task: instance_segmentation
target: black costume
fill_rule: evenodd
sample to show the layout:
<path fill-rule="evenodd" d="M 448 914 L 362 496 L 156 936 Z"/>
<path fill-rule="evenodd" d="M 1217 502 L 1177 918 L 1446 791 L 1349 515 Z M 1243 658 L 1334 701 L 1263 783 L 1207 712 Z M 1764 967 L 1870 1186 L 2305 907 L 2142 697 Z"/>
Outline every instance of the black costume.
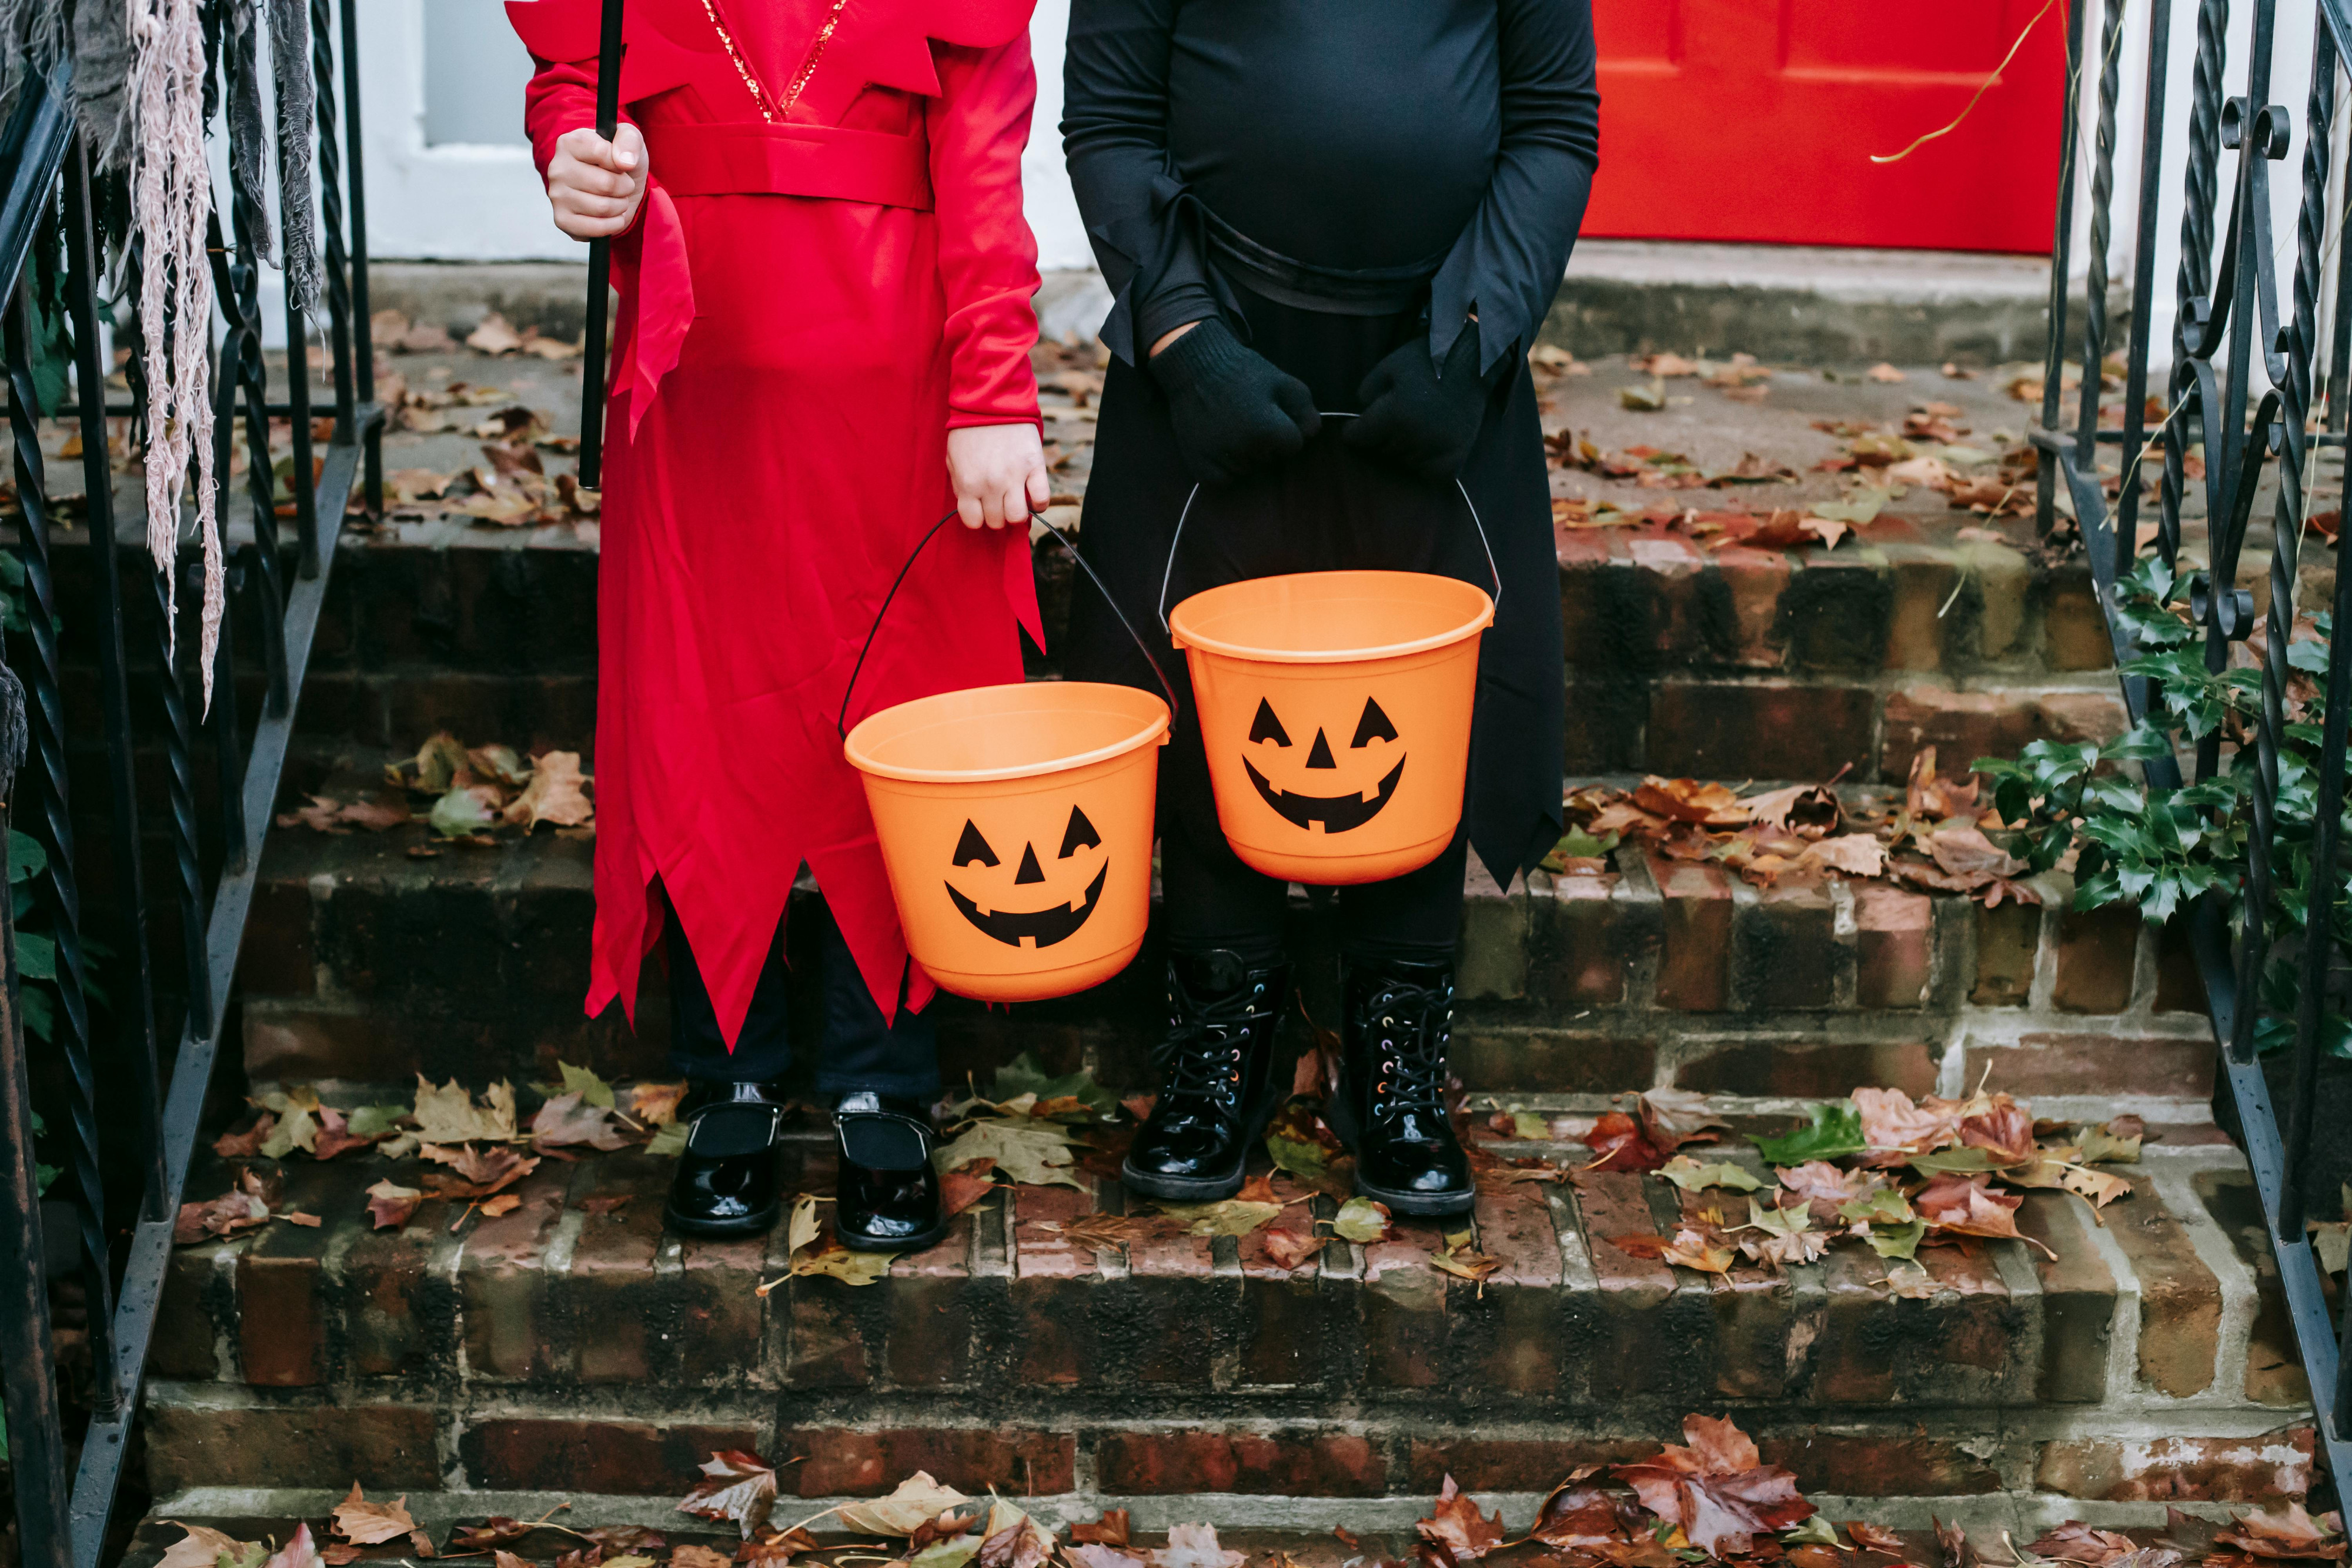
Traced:
<path fill-rule="evenodd" d="M 1337 894 L 1360 1037 L 1384 1089 L 1403 1081 L 1409 1104 L 1367 1104 L 1367 1114 L 1428 1131 L 1440 1088 L 1465 843 L 1507 884 L 1560 833 L 1563 698 L 1558 580 L 1539 423 L 1525 356 L 1559 285 L 1598 157 L 1590 0 L 1073 0 L 1062 130 L 1077 201 L 1116 302 L 1102 332 L 1111 352 L 1084 515 L 1083 550 L 1140 626 L 1193 591 L 1262 574 L 1356 568 L 1431 570 L 1499 588 L 1496 621 L 1483 641 L 1463 840 L 1423 872 Z M 1240 863 L 1219 831 L 1181 654 L 1167 651 L 1160 664 L 1185 700 L 1160 768 L 1161 864 L 1173 966 L 1162 1101 L 1127 1177 L 1155 1197 L 1201 1197 L 1237 1182 L 1265 1048 L 1286 978 L 1278 958 L 1285 887 Z M 1137 651 L 1094 594 L 1075 596 L 1066 664 L 1070 676 L 1155 686 Z M 1467 1207 L 1466 1177 L 1456 1171 L 1440 1208 Z M 1202 323 L 1152 357 L 1154 344 L 1186 322 Z"/>

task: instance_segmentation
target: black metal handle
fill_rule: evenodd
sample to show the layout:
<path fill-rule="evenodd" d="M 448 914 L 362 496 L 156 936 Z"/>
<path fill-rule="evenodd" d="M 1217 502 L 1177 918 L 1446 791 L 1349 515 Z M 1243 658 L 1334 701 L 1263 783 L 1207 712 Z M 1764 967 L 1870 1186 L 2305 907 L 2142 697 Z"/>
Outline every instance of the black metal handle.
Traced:
<path fill-rule="evenodd" d="M 605 370 L 611 240 L 600 237 L 590 244 L 583 373 L 581 431 L 575 478 L 583 489 L 601 489 L 602 444 L 607 398 Z M 609 144 L 616 134 L 619 99 L 619 78 L 623 43 L 623 0 L 603 0 L 595 131 Z"/>
<path fill-rule="evenodd" d="M 1173 688 L 1148 644 L 1139 635 L 1106 584 L 1065 533 L 1040 515 L 1034 514 L 1024 521 L 1036 522 L 1065 547 L 1075 562 L 1103 595 L 1107 603 L 1140 652 L 1166 695 L 1171 724 L 1180 706 Z M 925 547 L 949 522 L 956 520 L 961 513 L 952 509 L 938 519 L 923 536 L 900 569 L 876 615 L 847 684 L 836 719 L 837 734 L 846 739 L 845 716 L 858 678 L 883 621 L 898 591 Z"/>
<path fill-rule="evenodd" d="M 1196 480 L 1181 509 L 1164 567 L 1158 603 L 1158 613 L 1164 630 L 1173 632 L 1169 625 L 1168 594 L 1171 581 L 1173 565 L 1191 511 L 1203 486 Z M 1491 601 L 1498 610 L 1503 591 L 1498 570 L 1483 522 L 1465 484 L 1457 476 L 1454 482 L 1477 533 L 1489 565 L 1490 576 L 1494 588 Z M 1361 417 L 1358 413 L 1318 411 L 1321 419 L 1352 419 Z"/>

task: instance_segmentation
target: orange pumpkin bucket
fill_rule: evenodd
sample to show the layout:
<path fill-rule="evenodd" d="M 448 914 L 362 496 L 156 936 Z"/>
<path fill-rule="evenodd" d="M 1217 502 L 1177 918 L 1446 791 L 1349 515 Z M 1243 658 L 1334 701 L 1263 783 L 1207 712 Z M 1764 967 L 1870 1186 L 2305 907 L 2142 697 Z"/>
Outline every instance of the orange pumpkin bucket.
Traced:
<path fill-rule="evenodd" d="M 1454 578 L 1413 572 L 1359 570 L 1304 573 L 1242 580 L 1181 601 L 1169 618 L 1171 635 L 1185 653 L 1220 825 L 1239 858 L 1263 873 L 1305 883 L 1340 885 L 1383 880 L 1429 864 L 1454 838 L 1462 812 L 1481 635 L 1494 619 L 1495 602 L 1484 590 Z"/>
<path fill-rule="evenodd" d="M 845 735 L 845 758 L 860 773 L 909 953 L 942 988 L 979 1000 L 1006 1002 L 1056 998 L 1104 982 L 1126 967 L 1140 949 L 1148 923 L 1159 747 L 1167 743 L 1171 703 L 1124 685 L 1067 682 L 989 685 L 898 704 L 866 718 Z"/>

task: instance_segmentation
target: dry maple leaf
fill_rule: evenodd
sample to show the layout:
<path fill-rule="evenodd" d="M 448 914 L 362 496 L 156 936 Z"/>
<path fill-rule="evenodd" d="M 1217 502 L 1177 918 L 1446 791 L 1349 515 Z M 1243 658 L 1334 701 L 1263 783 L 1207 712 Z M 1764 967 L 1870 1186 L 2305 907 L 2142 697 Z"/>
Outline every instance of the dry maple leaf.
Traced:
<path fill-rule="evenodd" d="M 450 1542 L 452 1549 L 461 1552 L 478 1552 L 509 1545 L 523 1539 L 538 1527 L 535 1523 L 507 1516 L 493 1515 L 478 1525 L 460 1525 L 454 1530 Z"/>
<path fill-rule="evenodd" d="M 507 823 L 531 829 L 545 821 L 563 828 L 587 824 L 593 817 L 593 806 L 587 790 L 593 781 L 582 772 L 577 752 L 551 751 L 539 758 L 529 782 L 502 812 Z"/>
<path fill-rule="evenodd" d="M 1800 858 L 1800 864 L 1810 862 L 1853 876 L 1869 878 L 1883 875 L 1885 868 L 1885 847 L 1875 836 L 1868 833 L 1850 833 L 1818 841 L 1808 847 Z"/>
<path fill-rule="evenodd" d="M 1264 1231 L 1263 1243 L 1267 1259 L 1275 1267 L 1287 1270 L 1297 1270 L 1315 1259 L 1332 1238 L 1313 1236 L 1306 1233 L 1276 1228 Z"/>
<path fill-rule="evenodd" d="M 614 1123 L 610 1108 L 587 1104 L 579 1092 L 572 1092 L 547 1099 L 534 1116 L 530 1129 L 535 1146 L 588 1146 L 609 1152 L 628 1145 L 629 1140 Z"/>
<path fill-rule="evenodd" d="M 299 1524 L 285 1546 L 267 1560 L 262 1568 L 313 1568 L 321 1559 L 307 1522 Z"/>
<path fill-rule="evenodd" d="M 1106 1510 L 1098 1521 L 1072 1522 L 1070 1528 L 1073 1543 L 1126 1547 L 1130 1541 L 1130 1515 L 1127 1509 Z"/>
<path fill-rule="evenodd" d="M 311 1152 L 314 1158 L 323 1161 L 350 1151 L 373 1146 L 389 1133 L 370 1136 L 354 1136 L 350 1132 L 347 1119 L 341 1112 L 322 1106 L 317 1113 L 317 1128 Z"/>
<path fill-rule="evenodd" d="M 1630 1256 L 1642 1260 L 1654 1261 L 1663 1259 L 1667 1244 L 1665 1238 L 1653 1234 L 1631 1234 L 1626 1236 L 1604 1238 L 1606 1244 Z"/>
<path fill-rule="evenodd" d="M 731 1560 L 726 1552 L 692 1543 L 683 1543 L 673 1549 L 669 1562 L 672 1568 L 727 1568 Z"/>
<path fill-rule="evenodd" d="M 512 1087 L 503 1080 L 484 1092 L 484 1105 L 476 1105 L 470 1093 L 454 1080 L 437 1089 L 420 1074 L 415 1099 L 415 1115 L 421 1141 L 427 1145 L 511 1140 L 516 1134 L 516 1109 Z"/>
<path fill-rule="evenodd" d="M 2025 1550 L 2033 1556 L 2083 1564 L 2084 1568 L 2104 1568 L 2136 1552 L 2139 1549 L 2128 1536 L 2115 1531 L 2099 1530 L 2081 1521 L 2069 1521 L 2042 1535 Z"/>
<path fill-rule="evenodd" d="M 795 1526 L 793 1530 L 772 1533 L 760 1540 L 744 1542 L 734 1554 L 734 1562 L 751 1565 L 755 1568 L 782 1568 L 795 1557 L 821 1550 L 821 1544 L 803 1527 Z"/>
<path fill-rule="evenodd" d="M 226 1238 L 262 1226 L 271 1215 L 261 1181 L 250 1167 L 241 1167 L 232 1189 L 211 1201 L 183 1204 L 173 1229 L 175 1245 L 201 1240 L 207 1236 Z"/>
<path fill-rule="evenodd" d="M 2021 1164 L 2036 1157 L 2032 1118 L 2006 1093 L 1997 1093 L 1987 1097 L 1990 1103 L 1974 1113 L 1965 1115 L 1958 1124 L 1958 1138 L 1964 1146 L 1986 1149 L 2004 1165 Z"/>
<path fill-rule="evenodd" d="M 1862 1550 L 1901 1557 L 1906 1550 L 1900 1536 L 1892 1531 L 1867 1521 L 1853 1521 L 1845 1522 L 1843 1527 L 1851 1540 Z"/>
<path fill-rule="evenodd" d="M 1613 1111 L 1600 1117 L 1583 1141 L 1595 1156 L 1585 1168 L 1626 1172 L 1647 1172 L 1661 1168 L 1670 1156 L 1651 1141 L 1632 1116 Z"/>
<path fill-rule="evenodd" d="M 1089 1542 L 1075 1542 L 1064 1550 L 1065 1555 L 1079 1568 L 1149 1568 L 1149 1555 L 1111 1545 Z"/>
<path fill-rule="evenodd" d="M 1953 1113 L 1921 1108 L 1900 1090 L 1864 1087 L 1852 1091 L 1851 1099 L 1858 1110 L 1864 1136 L 1873 1151 L 1932 1152 L 1955 1141 L 1958 1135 L 1958 1117 Z"/>
<path fill-rule="evenodd" d="M 912 1536 L 919 1529 L 970 1500 L 957 1490 L 936 1481 L 928 1472 L 917 1471 L 884 1498 L 844 1505 L 838 1511 L 843 1523 L 853 1530 L 894 1536 Z"/>
<path fill-rule="evenodd" d="M 1715 1274 L 1727 1274 L 1736 1255 L 1732 1249 L 1694 1228 L 1685 1228 L 1678 1230 L 1674 1239 L 1664 1248 L 1661 1256 L 1665 1262 Z"/>
<path fill-rule="evenodd" d="M 688 1082 L 681 1082 L 667 1083 L 640 1083 L 631 1086 L 629 1113 L 633 1119 L 649 1126 L 665 1125 L 675 1121 L 677 1109 L 688 1090 Z"/>
<path fill-rule="evenodd" d="M 1055 1552 L 1054 1538 L 1024 1512 L 1000 1501 L 992 1509 L 989 1522 L 991 1528 L 973 1560 L 977 1568 L 1040 1568 Z"/>
<path fill-rule="evenodd" d="M 215 1155 L 225 1159 L 252 1158 L 258 1155 L 262 1145 L 275 1130 L 277 1119 L 273 1113 L 264 1111 L 251 1126 L 242 1133 L 225 1133 L 212 1145 Z"/>
<path fill-rule="evenodd" d="M 1223 1548 L 1213 1525 L 1205 1523 L 1179 1523 L 1169 1528 L 1167 1545 L 1150 1553 L 1154 1568 L 1243 1568 L 1248 1554 Z"/>
<path fill-rule="evenodd" d="M 536 1157 L 524 1157 L 510 1146 L 500 1145 L 483 1149 L 471 1145 L 453 1146 L 426 1143 L 420 1151 L 425 1158 L 450 1166 L 457 1178 L 457 1183 L 439 1177 L 436 1196 L 463 1198 L 478 1198 L 488 1196 L 522 1178 L 541 1162 Z M 426 1180 L 436 1181 L 435 1173 L 427 1173 Z"/>
<path fill-rule="evenodd" d="M 1529 1538 L 1564 1551 L 1594 1548 L 1623 1538 L 1615 1500 L 1607 1490 L 1583 1478 L 1563 1483 L 1547 1496 L 1529 1531 Z"/>
<path fill-rule="evenodd" d="M 666 1537 L 658 1531 L 646 1527 L 635 1525 L 614 1525 L 582 1529 L 575 1532 L 606 1553 L 634 1554 L 665 1550 L 667 1544 Z"/>
<path fill-rule="evenodd" d="M 366 1189 L 368 1207 L 375 1229 L 397 1228 L 404 1224 L 413 1215 L 425 1195 L 419 1189 L 403 1186 L 385 1177 Z"/>
<path fill-rule="evenodd" d="M 1963 1527 L 1957 1523 L 1947 1525 L 1938 1518 L 1930 1516 L 1937 1544 L 1939 1559 L 1938 1568 L 1977 1568 L 1977 1555 Z"/>
<path fill-rule="evenodd" d="M 951 1217 L 972 1206 L 996 1188 L 991 1175 L 994 1168 L 994 1159 L 983 1157 L 970 1162 L 955 1170 L 940 1175 L 941 1205 L 944 1215 Z"/>
<path fill-rule="evenodd" d="M 1734 790 L 1720 783 L 1685 779 L 1670 779 L 1649 776 L 1631 797 L 1637 807 L 1664 818 L 1713 827 L 1737 827 L 1749 821 L 1745 806 Z"/>
<path fill-rule="evenodd" d="M 2347 1543 L 2342 1534 L 2331 1534 L 2294 1500 L 2287 1499 L 2273 1512 L 2252 1511 L 2237 1517 L 2235 1531 L 2217 1533 L 2215 1540 L 2258 1557 L 2288 1560 L 2344 1561 Z"/>
<path fill-rule="evenodd" d="M 1762 1464 L 1755 1444 L 1730 1420 L 1692 1415 L 1683 1423 L 1687 1447 L 1667 1445 L 1657 1458 L 1643 1463 L 1615 1466 L 1615 1472 L 1633 1485 L 1642 1502 L 1663 1520 L 1681 1527 L 1692 1545 L 1716 1558 L 1747 1554 L 1755 1549 L 1755 1535 L 1790 1529 L 1816 1511 L 1798 1492 L 1792 1472 Z"/>
<path fill-rule="evenodd" d="M 1648 1143 L 1670 1155 L 1686 1143 L 1716 1142 L 1730 1124 L 1709 1109 L 1707 1095 L 1691 1090 L 1651 1089 L 1639 1094 L 1636 1111 L 1641 1129 Z"/>
<path fill-rule="evenodd" d="M 1780 1168 L 1775 1173 L 1782 1188 L 1806 1199 L 1814 1222 L 1828 1225 L 1837 1222 L 1839 1206 L 1864 1197 L 1871 1188 L 1881 1184 L 1869 1172 L 1847 1172 L 1826 1161 L 1813 1160 L 1796 1166 Z"/>
<path fill-rule="evenodd" d="M 2017 1231 L 2014 1212 L 2023 1203 L 2022 1196 L 1990 1189 L 1989 1173 L 1970 1175 L 1948 1172 L 1937 1174 L 1911 1199 L 1916 1212 L 1932 1227 L 1957 1234 L 2022 1239 L 2048 1253 L 2047 1248 Z"/>
<path fill-rule="evenodd" d="M 156 1564 L 156 1568 L 214 1568 L 224 1553 L 234 1563 L 247 1561 L 248 1553 L 259 1552 L 259 1544 L 240 1542 L 215 1529 L 173 1520 L 161 1521 L 177 1526 L 186 1532 L 181 1540 L 171 1544 Z"/>
<path fill-rule="evenodd" d="M 1490 1520 L 1482 1515 L 1475 1500 L 1461 1491 L 1449 1472 L 1444 1478 L 1431 1517 L 1418 1521 L 1414 1528 L 1423 1540 L 1440 1545 L 1455 1562 L 1474 1560 L 1500 1545 L 1506 1540 L 1499 1511 Z"/>
<path fill-rule="evenodd" d="M 743 1538 L 749 1540 L 765 1522 L 776 1498 L 775 1469 L 755 1455 L 740 1450 L 717 1450 L 700 1468 L 704 1478 L 676 1505 L 677 1511 L 707 1519 L 738 1522 Z"/>

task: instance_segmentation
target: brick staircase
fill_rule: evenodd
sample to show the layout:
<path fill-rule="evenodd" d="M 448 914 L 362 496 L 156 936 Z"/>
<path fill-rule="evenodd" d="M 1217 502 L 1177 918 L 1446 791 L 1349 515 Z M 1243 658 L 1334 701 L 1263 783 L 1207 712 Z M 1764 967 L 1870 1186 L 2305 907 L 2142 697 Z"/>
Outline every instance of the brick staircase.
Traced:
<path fill-rule="evenodd" d="M 447 1516 L 524 1511 L 531 1496 L 581 1500 L 576 1516 L 658 1520 L 709 1449 L 743 1446 L 793 1464 L 785 1485 L 809 1500 L 883 1492 L 912 1469 L 1081 1511 L 1123 1503 L 1144 1528 L 1204 1513 L 1240 1527 L 1409 1526 L 1446 1472 L 1519 1513 L 1576 1463 L 1651 1453 L 1687 1411 L 1733 1412 L 1808 1491 L 1949 1517 L 2147 1519 L 2158 1500 L 2222 1502 L 2301 1492 L 2312 1478 L 2306 1399 L 2242 1159 L 2210 1121 L 2211 1053 L 2194 980 L 2133 917 L 1937 897 L 1877 883 L 1758 890 L 1721 871 L 1622 849 L 1608 874 L 1471 885 L 1456 1063 L 1475 1100 L 1589 1115 L 1627 1091 L 1670 1084 L 1714 1094 L 1742 1133 L 1785 1127 L 1796 1102 L 1873 1083 L 1949 1094 L 1990 1078 L 2052 1117 L 2143 1114 L 2153 1134 L 2131 1196 L 2097 1217 L 2072 1195 L 2031 1194 L 2021 1223 L 2057 1260 L 2011 1241 L 1927 1252 L 1932 1297 L 1895 1298 L 1869 1253 L 1717 1281 L 1619 1252 L 1605 1239 L 1671 1221 L 1684 1197 L 1664 1183 L 1604 1173 L 1482 1196 L 1475 1244 L 1505 1265 L 1482 1289 L 1436 1270 L 1433 1227 L 1280 1270 L 1257 1239 L 1191 1239 L 1097 1252 L 1048 1228 L 1124 1202 L 1115 1180 L 992 1197 L 876 1289 L 803 1278 L 755 1295 L 783 1270 L 782 1238 L 721 1246 L 661 1232 L 666 1164 L 632 1152 L 540 1167 L 497 1218 L 429 1203 L 404 1230 L 371 1232 L 359 1191 L 388 1170 L 370 1156 L 284 1167 L 284 1201 L 326 1221 L 180 1249 L 158 1333 L 145 1442 L 153 1493 L 175 1518 L 300 1512 L 351 1484 L 432 1495 Z M 1661 528 L 1560 533 L 1571 774 L 1822 779 L 1884 792 L 1931 745 L 1949 769 L 2040 736 L 2105 736 L 2120 724 L 2101 623 L 2080 561 L 2043 561 L 2013 521 L 2006 543 L 1961 538 L 1940 514 L 1884 517 L 1832 554 L 1702 549 Z M 380 835 L 273 834 L 246 946 L 239 1013 L 249 1082 L 399 1087 L 415 1074 L 544 1081 L 561 1059 L 617 1075 L 661 1073 L 663 1009 L 645 1007 L 642 1032 L 579 1016 L 591 907 L 588 842 L 547 837 L 414 858 L 415 827 Z M 289 789 L 352 793 L 427 733 L 592 749 L 594 552 L 567 527 L 509 533 L 429 522 L 345 545 Z M 985 1075 L 1023 1050 L 1122 1090 L 1141 1087 L 1155 962 L 1094 994 L 1006 1012 L 944 1002 L 950 1072 Z M 1333 1011 L 1318 912 L 1296 904 L 1310 1011 Z M 828 1147 L 805 1129 L 792 1149 L 804 1180 L 823 1181 Z M 1042 568 L 1050 623 L 1066 605 L 1066 568 Z M 221 1190 L 228 1171 L 202 1161 L 190 1197 Z M 1582 1165 L 1578 1146 L 1499 1145 Z"/>

